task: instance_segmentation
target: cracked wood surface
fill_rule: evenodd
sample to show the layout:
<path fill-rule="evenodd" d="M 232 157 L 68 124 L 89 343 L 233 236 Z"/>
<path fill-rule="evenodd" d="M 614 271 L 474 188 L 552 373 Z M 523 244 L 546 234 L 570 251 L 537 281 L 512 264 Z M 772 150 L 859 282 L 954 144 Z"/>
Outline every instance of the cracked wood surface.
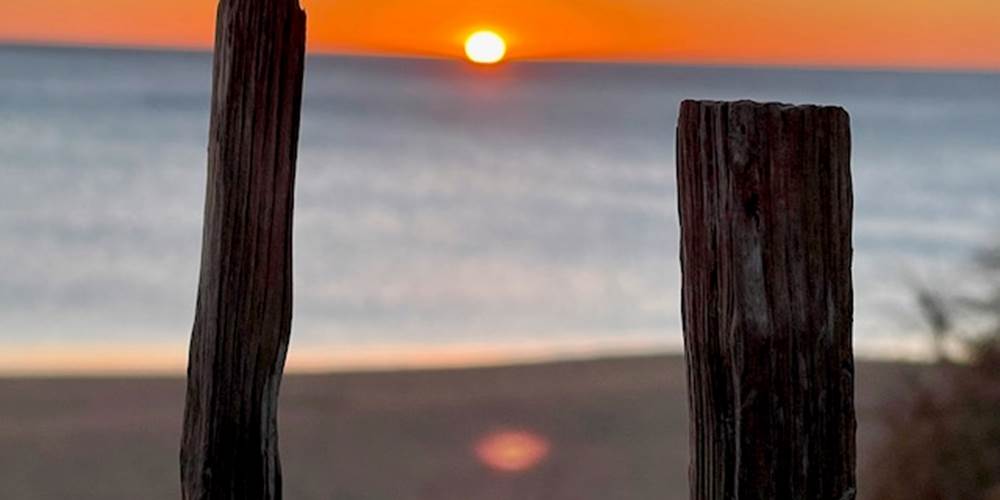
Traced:
<path fill-rule="evenodd" d="M 276 411 L 279 386 L 289 340 L 292 310 L 292 223 L 295 173 L 304 63 L 305 17 L 296 0 L 221 0 L 218 9 L 209 141 L 207 186 L 200 279 L 189 357 L 186 406 L 180 458 L 182 490 L 184 499 L 281 499 L 281 477 L 278 453 Z"/>
<path fill-rule="evenodd" d="M 677 130 L 677 172 L 681 229 L 682 311 L 688 371 L 691 461 L 689 475 L 692 500 L 852 500 L 855 496 L 855 459 L 854 368 L 852 350 L 852 194 L 850 164 L 851 145 L 849 115 L 839 107 L 795 106 L 774 103 L 685 101 L 681 106 Z"/>

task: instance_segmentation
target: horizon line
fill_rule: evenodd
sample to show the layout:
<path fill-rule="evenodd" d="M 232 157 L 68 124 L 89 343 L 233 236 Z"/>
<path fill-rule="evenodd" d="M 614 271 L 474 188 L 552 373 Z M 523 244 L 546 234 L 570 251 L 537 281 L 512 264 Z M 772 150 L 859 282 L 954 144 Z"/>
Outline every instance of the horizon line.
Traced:
<path fill-rule="evenodd" d="M 578 64 L 655 66 L 689 68 L 704 68 L 832 72 L 930 74 L 989 76 L 1000 75 L 1000 67 L 956 66 L 943 66 L 847 64 L 761 62 L 756 63 L 727 60 L 696 61 L 676 59 L 622 56 L 617 58 L 599 57 L 512 57 L 499 64 Z M 109 42 L 79 42 L 55 40 L 5 39 L 0 37 L 0 49 L 5 47 L 36 49 L 75 50 L 203 54 L 212 54 L 215 49 L 210 46 L 145 44 L 125 44 Z M 445 61 L 466 62 L 465 57 L 455 56 L 379 51 L 363 51 L 335 49 L 306 50 L 306 57 Z"/>

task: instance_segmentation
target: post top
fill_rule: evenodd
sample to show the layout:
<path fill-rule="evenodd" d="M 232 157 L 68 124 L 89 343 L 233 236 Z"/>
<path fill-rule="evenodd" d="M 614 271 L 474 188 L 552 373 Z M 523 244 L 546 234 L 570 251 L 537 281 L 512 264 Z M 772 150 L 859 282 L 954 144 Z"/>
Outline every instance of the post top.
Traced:
<path fill-rule="evenodd" d="M 831 105 L 803 104 L 794 104 L 779 102 L 762 102 L 746 99 L 730 101 L 716 100 L 705 100 L 685 99 L 681 104 L 680 109 L 682 114 L 700 109 L 705 109 L 715 111 L 733 111 L 738 112 L 757 111 L 761 110 L 780 113 L 791 112 L 814 112 L 843 114 L 845 119 L 850 117 L 843 107 Z"/>

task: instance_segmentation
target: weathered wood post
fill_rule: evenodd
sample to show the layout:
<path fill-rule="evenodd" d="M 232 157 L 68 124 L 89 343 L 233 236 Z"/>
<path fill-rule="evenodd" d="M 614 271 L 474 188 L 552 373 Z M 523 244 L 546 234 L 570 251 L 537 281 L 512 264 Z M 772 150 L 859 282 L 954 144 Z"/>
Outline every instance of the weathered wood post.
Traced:
<path fill-rule="evenodd" d="M 690 488 L 692 500 L 852 500 L 855 496 L 855 419 L 853 395 L 851 239 L 852 201 L 849 116 L 842 108 L 759 103 L 686 101 L 681 105 L 677 134 L 677 165 L 683 277 L 682 306 L 688 375 L 691 436 Z"/>
<path fill-rule="evenodd" d="M 276 411 L 279 385 L 289 339 L 292 308 L 292 220 L 295 170 L 304 66 L 305 17 L 296 0 L 221 0 L 218 10 L 208 155 L 208 174 L 200 281 L 189 358 L 186 410 L 180 456 L 183 498 L 191 500 L 216 499 L 281 499 L 281 480 L 277 444 Z"/>

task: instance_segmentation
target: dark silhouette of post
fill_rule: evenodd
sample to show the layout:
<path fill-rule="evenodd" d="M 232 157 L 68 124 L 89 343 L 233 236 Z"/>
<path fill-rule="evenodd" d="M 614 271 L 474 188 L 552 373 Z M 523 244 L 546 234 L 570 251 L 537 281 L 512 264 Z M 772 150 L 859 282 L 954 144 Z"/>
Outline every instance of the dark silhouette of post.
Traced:
<path fill-rule="evenodd" d="M 852 199 L 849 115 L 839 107 L 795 106 L 774 103 L 685 101 L 681 106 L 677 134 L 677 165 L 683 277 L 682 305 L 689 389 L 691 445 L 690 484 L 692 500 L 852 500 L 855 496 L 855 427 L 852 342 Z"/>
<path fill-rule="evenodd" d="M 292 308 L 292 221 L 295 172 L 304 65 L 305 15 L 295 0 L 221 0 L 218 10 L 208 156 L 208 174 L 200 281 L 189 357 L 187 398 L 180 458 L 183 498 L 190 500 L 247 499 L 281 499 L 281 480 L 277 441 L 276 414 L 278 392 L 289 339 Z"/>

